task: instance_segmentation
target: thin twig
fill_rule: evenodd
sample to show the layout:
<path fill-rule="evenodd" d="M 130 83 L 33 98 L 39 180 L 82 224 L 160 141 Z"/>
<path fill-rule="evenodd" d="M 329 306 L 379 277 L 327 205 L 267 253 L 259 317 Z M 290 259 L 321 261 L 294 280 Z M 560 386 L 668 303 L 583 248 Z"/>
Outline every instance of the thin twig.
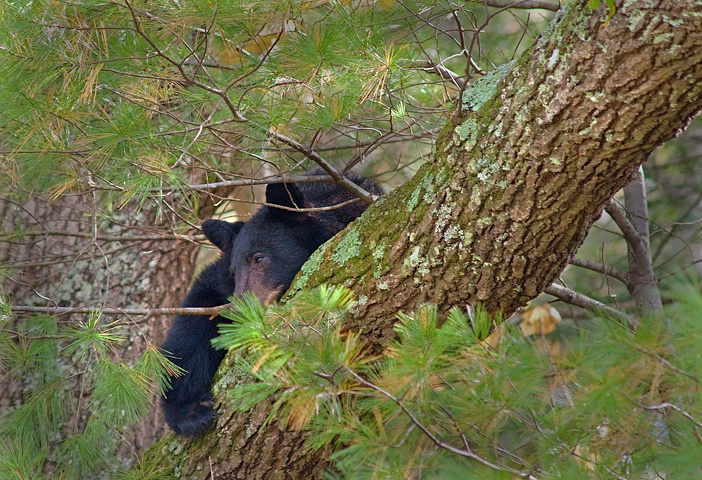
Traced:
<path fill-rule="evenodd" d="M 466 80 L 443 65 L 435 63 L 432 59 L 415 62 L 410 64 L 408 68 L 413 68 L 430 73 L 435 73 L 441 78 L 454 84 L 457 88 L 461 89 L 465 88 Z"/>
<path fill-rule="evenodd" d="M 231 304 L 227 304 L 215 307 L 202 307 L 154 308 L 112 308 L 106 307 L 102 308 L 98 306 L 94 307 L 45 307 L 16 305 L 11 307 L 11 311 L 15 313 L 43 313 L 52 315 L 73 314 L 86 314 L 98 312 L 105 315 L 197 315 L 208 316 L 213 318 L 219 314 L 223 310 L 231 306 Z"/>
<path fill-rule="evenodd" d="M 315 151 L 303 144 L 291 138 L 277 132 L 269 130 L 269 134 L 272 138 L 281 142 L 291 147 L 319 165 L 339 186 L 350 192 L 359 198 L 364 202 L 371 205 L 378 197 L 371 194 L 364 189 L 353 182 L 340 173 L 325 159 Z"/>
<path fill-rule="evenodd" d="M 702 423 L 696 420 L 691 414 L 684 410 L 669 402 L 664 402 L 657 405 L 652 405 L 650 406 L 638 405 L 642 408 L 646 410 L 660 410 L 664 409 L 669 408 L 678 412 L 685 417 L 692 421 L 696 425 L 700 428 L 702 428 Z"/>

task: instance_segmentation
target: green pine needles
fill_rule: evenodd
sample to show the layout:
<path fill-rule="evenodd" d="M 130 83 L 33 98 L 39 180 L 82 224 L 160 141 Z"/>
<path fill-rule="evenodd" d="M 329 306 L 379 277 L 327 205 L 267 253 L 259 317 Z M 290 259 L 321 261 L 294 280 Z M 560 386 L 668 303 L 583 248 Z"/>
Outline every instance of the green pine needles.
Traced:
<path fill-rule="evenodd" d="M 0 417 L 0 479 L 58 479 L 113 478 L 107 471 L 118 471 L 121 466 L 114 455 L 115 447 L 129 437 L 129 427 L 134 426 L 152 407 L 154 378 L 160 393 L 164 389 L 168 371 L 174 371 L 178 368 L 162 356 L 154 346 L 149 345 L 134 365 L 127 365 L 119 361 L 119 352 L 125 341 L 124 326 L 105 322 L 99 311 L 93 312 L 84 322 L 66 325 L 49 316 L 37 316 L 18 323 L 12 329 L 7 302 L 1 301 L 3 312 L 0 316 L 0 364 L 3 384 L 10 385 L 14 382 L 23 382 L 28 393 L 23 404 Z"/>
<path fill-rule="evenodd" d="M 234 365 L 237 374 L 249 379 L 228 391 L 228 399 L 237 410 L 247 410 L 271 395 L 276 399 L 268 420 L 281 419 L 286 427 L 310 431 L 308 445 L 311 451 L 335 444 L 332 478 L 439 478 L 443 479 L 584 478 L 693 478 L 700 473 L 702 414 L 698 382 L 702 368 L 702 327 L 694 316 L 702 307 L 702 296 L 688 287 L 678 287 L 680 301 L 669 309 L 667 322 L 645 321 L 635 334 L 613 320 L 599 319 L 582 328 L 561 326 L 554 333 L 525 336 L 518 329 L 504 325 L 488 338 L 494 321 L 480 308 L 471 316 L 457 309 L 440 322 L 434 307 L 426 306 L 411 314 L 401 314 L 396 327 L 396 338 L 381 355 L 372 355 L 356 332 L 343 331 L 342 316 L 354 303 L 348 290 L 324 287 L 298 296 L 285 306 L 262 307 L 252 295 L 236 301 L 228 315 L 234 323 L 220 327 L 222 335 L 213 342 L 217 346 L 236 350 Z"/>

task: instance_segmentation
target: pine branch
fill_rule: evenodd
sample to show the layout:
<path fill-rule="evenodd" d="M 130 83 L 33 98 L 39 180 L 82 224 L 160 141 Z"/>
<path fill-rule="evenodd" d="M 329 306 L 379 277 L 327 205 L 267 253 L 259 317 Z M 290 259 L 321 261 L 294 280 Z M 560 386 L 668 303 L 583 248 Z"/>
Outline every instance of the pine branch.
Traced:
<path fill-rule="evenodd" d="M 480 456 L 470 450 L 457 448 L 440 440 L 406 407 L 402 401 L 381 387 L 373 383 L 366 380 L 350 368 L 345 367 L 345 370 L 357 381 L 363 385 L 379 393 L 390 400 L 398 406 L 416 427 L 420 429 L 437 447 L 450 451 L 452 453 L 475 460 L 489 467 L 499 471 L 505 471 L 523 478 L 536 479 L 533 475 L 528 472 L 521 471 L 510 468 L 506 466 L 496 464 L 487 459 Z"/>
<path fill-rule="evenodd" d="M 232 85 L 224 89 L 217 88 L 199 81 L 185 71 L 183 62 L 178 61 L 161 50 L 142 28 L 136 12 L 130 2 L 126 1 L 125 3 L 131 14 L 136 33 L 140 35 L 155 50 L 156 54 L 161 57 L 176 68 L 186 83 L 202 89 L 216 95 L 222 99 L 237 122 L 255 124 L 245 117 L 229 97 L 228 92 Z M 359 198 L 366 203 L 372 204 L 377 198 L 341 174 L 325 159 L 314 150 L 293 139 L 269 128 L 266 133 L 271 138 L 286 144 L 316 163 L 328 173 L 336 183 Z"/>

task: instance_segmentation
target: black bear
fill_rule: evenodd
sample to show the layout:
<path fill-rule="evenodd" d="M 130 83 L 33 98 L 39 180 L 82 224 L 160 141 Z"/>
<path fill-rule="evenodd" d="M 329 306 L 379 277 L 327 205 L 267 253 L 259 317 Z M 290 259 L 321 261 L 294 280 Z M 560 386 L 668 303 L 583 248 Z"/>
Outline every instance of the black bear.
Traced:
<path fill-rule="evenodd" d="M 304 212 L 294 210 L 327 207 L 353 200 L 354 196 L 335 183 L 329 182 L 271 184 L 266 187 L 266 204 L 247 222 L 229 222 L 218 220 L 206 220 L 202 226 L 204 234 L 221 252 L 220 258 L 204 270 L 192 287 L 183 303 L 182 307 L 208 307 L 226 304 L 230 295 L 251 291 L 265 304 L 278 300 L 288 288 L 297 272 L 314 251 L 364 212 L 368 205 L 360 201 L 329 210 Z M 214 400 L 209 388 L 216 370 L 224 356 L 225 351 L 213 349 L 209 341 L 218 334 L 217 323 L 226 320 L 220 316 L 211 321 L 207 316 L 178 315 L 168 333 L 166 341 L 161 347 L 171 360 L 186 371 L 185 375 L 170 378 L 171 386 L 162 402 L 166 422 L 174 432 L 186 436 L 194 436 L 203 432 L 215 419 Z M 355 174 L 346 174 L 347 178 L 371 193 L 381 196 L 382 190 L 371 180 Z M 320 175 L 324 172 L 316 168 L 305 175 Z"/>

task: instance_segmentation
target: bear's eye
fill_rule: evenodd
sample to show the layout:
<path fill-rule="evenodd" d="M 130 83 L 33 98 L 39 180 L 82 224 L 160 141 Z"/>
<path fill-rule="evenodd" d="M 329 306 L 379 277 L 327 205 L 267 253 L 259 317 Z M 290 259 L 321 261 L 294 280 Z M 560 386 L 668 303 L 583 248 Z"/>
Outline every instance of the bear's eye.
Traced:
<path fill-rule="evenodd" d="M 252 259 L 253 263 L 254 263 L 258 264 L 263 262 L 265 260 L 265 256 L 263 254 L 257 253 L 253 255 Z"/>

